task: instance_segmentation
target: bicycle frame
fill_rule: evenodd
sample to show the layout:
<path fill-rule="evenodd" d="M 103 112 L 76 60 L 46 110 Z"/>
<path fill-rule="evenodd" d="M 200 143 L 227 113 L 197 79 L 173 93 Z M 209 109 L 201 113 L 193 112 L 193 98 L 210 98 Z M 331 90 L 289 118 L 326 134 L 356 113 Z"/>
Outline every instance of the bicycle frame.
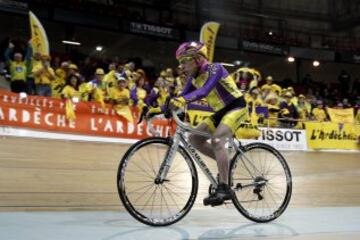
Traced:
<path fill-rule="evenodd" d="M 211 134 L 200 131 L 196 129 L 192 128 L 184 123 L 180 120 L 175 112 L 172 112 L 173 117 L 177 124 L 177 128 L 175 134 L 171 139 L 172 143 L 171 146 L 167 152 L 165 160 L 162 162 L 155 181 L 162 182 L 166 179 L 167 174 L 169 170 L 180 143 L 185 147 L 185 151 L 187 151 L 191 157 L 196 163 L 205 175 L 211 184 L 216 188 L 218 184 L 217 180 L 204 162 L 201 158 L 197 151 L 184 137 L 186 132 L 191 132 L 191 133 L 209 138 L 211 138 Z M 253 168 L 257 170 L 255 166 L 251 163 L 252 162 L 243 155 L 244 151 L 240 148 L 237 145 L 234 141 L 234 139 L 230 138 L 229 144 L 231 144 L 234 149 L 238 152 L 251 164 Z M 252 178 L 255 179 L 252 173 L 244 162 L 244 164 Z M 152 133 L 156 132 L 152 127 L 151 121 L 149 121 L 150 129 Z M 242 187 L 248 187 L 256 184 L 249 184 Z M 243 162 L 245 160 L 241 159 Z"/>

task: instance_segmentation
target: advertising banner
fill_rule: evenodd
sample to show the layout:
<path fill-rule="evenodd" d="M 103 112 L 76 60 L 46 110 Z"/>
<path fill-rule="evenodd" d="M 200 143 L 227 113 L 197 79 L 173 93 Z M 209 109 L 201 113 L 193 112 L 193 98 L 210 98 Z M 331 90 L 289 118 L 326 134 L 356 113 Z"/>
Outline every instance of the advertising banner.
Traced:
<path fill-rule="evenodd" d="M 138 125 L 136 123 L 138 119 L 138 112 L 136 107 L 132 108 L 134 122 L 129 122 L 123 117 L 118 115 L 111 105 L 106 105 L 106 108 L 103 110 L 100 104 L 91 102 L 81 102 L 74 104 L 75 108 L 76 118 L 74 121 L 67 120 L 65 114 L 65 100 L 35 96 L 28 96 L 25 98 L 21 98 L 20 95 L 0 90 L 0 126 L 7 126 L 34 129 L 55 132 L 95 136 L 125 138 L 128 139 L 142 139 L 146 137 L 152 136 L 148 128 L 144 122 Z M 167 136 L 167 133 L 173 129 L 168 120 L 158 119 L 153 121 L 155 130 L 159 132 L 161 136 Z"/>
<path fill-rule="evenodd" d="M 308 122 L 310 123 L 305 123 L 308 147 L 314 149 L 341 149 L 356 150 L 360 150 L 360 147 L 357 143 L 358 136 L 360 135 L 360 129 L 358 125 L 350 124 L 346 124 L 328 123 L 330 122 L 322 123 L 312 123 Z"/>
<path fill-rule="evenodd" d="M 288 151 L 286 150 L 296 151 L 300 150 L 303 151 L 307 150 L 306 135 L 306 131 L 301 129 L 294 129 L 272 128 L 264 128 L 260 127 L 261 133 L 260 137 L 255 140 L 241 140 L 241 142 L 245 144 L 253 142 L 259 142 L 268 144 L 279 150 L 284 151 L 282 150 Z"/>
<path fill-rule="evenodd" d="M 129 22 L 128 29 L 130 32 L 134 33 L 138 33 L 147 35 L 151 35 L 159 37 L 163 37 L 173 39 L 179 39 L 180 33 L 178 30 L 170 27 L 161 26 L 152 24 L 137 22 Z"/>

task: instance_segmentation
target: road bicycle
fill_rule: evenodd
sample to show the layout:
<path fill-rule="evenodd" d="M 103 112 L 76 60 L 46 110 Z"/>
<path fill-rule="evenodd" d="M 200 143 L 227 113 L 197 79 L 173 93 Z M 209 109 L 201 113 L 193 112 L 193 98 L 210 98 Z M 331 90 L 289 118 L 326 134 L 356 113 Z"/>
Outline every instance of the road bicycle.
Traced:
<path fill-rule="evenodd" d="M 199 181 L 195 162 L 210 182 L 209 193 L 213 193 L 218 185 L 218 179 L 211 172 L 196 150 L 187 139 L 187 133 L 197 134 L 210 139 L 211 135 L 192 128 L 179 119 L 177 112 L 172 111 L 170 115 L 175 121 L 177 125 L 174 136 L 162 137 L 152 137 L 141 140 L 132 145 L 127 151 L 120 162 L 117 175 L 117 185 L 120 198 L 127 211 L 136 219 L 145 224 L 153 226 L 165 226 L 173 224 L 182 219 L 191 209 L 196 199 Z M 236 138 L 229 140 L 229 146 L 236 152 L 231 159 L 229 179 L 230 186 L 235 193 L 231 201 L 239 212 L 249 220 L 260 223 L 269 222 L 277 218 L 284 212 L 288 205 L 292 194 L 292 179 L 290 170 L 286 161 L 279 151 L 269 145 L 261 143 L 251 143 L 243 146 Z M 154 131 L 150 119 L 147 124 Z"/>

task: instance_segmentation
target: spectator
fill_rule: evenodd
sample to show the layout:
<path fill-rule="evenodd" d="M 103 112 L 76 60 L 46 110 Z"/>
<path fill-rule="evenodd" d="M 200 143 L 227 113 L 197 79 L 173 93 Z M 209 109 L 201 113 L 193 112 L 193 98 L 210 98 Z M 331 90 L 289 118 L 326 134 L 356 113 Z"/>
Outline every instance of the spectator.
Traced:
<path fill-rule="evenodd" d="M 145 103 L 145 99 L 147 94 L 146 90 L 144 88 L 145 83 L 145 79 L 144 76 L 138 73 L 138 76 L 140 76 L 136 79 L 135 86 L 130 92 L 131 102 L 130 100 L 130 105 L 135 106 L 139 106 L 137 107 L 141 110 L 144 107 Z"/>
<path fill-rule="evenodd" d="M 52 97 L 56 98 L 60 98 L 61 96 L 61 92 L 64 87 L 66 83 L 68 69 L 69 67 L 69 63 L 67 62 L 62 62 L 60 66 L 60 68 L 56 69 L 55 74 L 55 80 L 51 82 L 52 96 Z"/>
<path fill-rule="evenodd" d="M 175 86 L 175 80 L 172 68 L 167 68 L 165 71 L 165 78 L 167 86 Z"/>
<path fill-rule="evenodd" d="M 54 70 L 50 67 L 50 56 L 48 55 L 42 55 L 41 58 L 41 62 L 39 63 L 35 66 L 34 67 L 32 71 L 35 79 L 36 90 L 36 94 L 40 96 L 46 96 L 50 97 L 52 95 L 51 82 L 51 81 L 55 80 L 55 74 Z"/>
<path fill-rule="evenodd" d="M 68 76 L 72 75 L 79 74 L 79 70 L 77 65 L 72 63 L 70 65 L 69 63 L 68 72 Z"/>
<path fill-rule="evenodd" d="M 107 85 L 105 81 L 104 80 L 105 73 L 103 69 L 101 68 L 97 68 L 94 75 L 96 77 L 89 82 L 92 84 L 93 84 L 93 86 L 98 88 L 101 89 L 106 95 L 107 89 Z"/>
<path fill-rule="evenodd" d="M 10 88 L 11 86 L 11 91 L 17 93 L 23 92 L 27 92 L 27 88 L 26 79 L 28 61 L 30 61 L 29 53 L 28 52 L 25 58 L 25 61 L 23 61 L 23 56 L 22 54 L 18 52 L 14 53 L 14 61 L 11 60 L 10 55 L 12 53 L 15 45 L 10 42 L 8 47 L 5 51 L 5 60 L 10 70 L 11 81 Z"/>
<path fill-rule="evenodd" d="M 288 90 L 284 95 L 285 100 L 284 101 L 280 103 L 280 109 L 279 116 L 281 119 L 280 121 L 281 127 L 294 127 L 297 123 L 297 119 L 299 118 L 299 114 L 296 107 L 292 101 L 292 95 Z"/>
<path fill-rule="evenodd" d="M 149 106 L 155 107 L 164 105 L 166 100 L 166 99 L 169 95 L 168 91 L 165 85 L 165 81 L 163 78 L 159 77 L 156 81 L 150 93 L 147 97 L 146 100 L 146 104 Z"/>
<path fill-rule="evenodd" d="M 117 73 L 116 68 L 116 64 L 114 63 L 110 63 L 108 69 L 109 67 L 109 71 L 104 77 L 104 79 L 103 79 L 106 84 L 108 89 L 107 91 L 109 92 L 109 89 L 112 87 L 117 87 L 117 79 L 115 75 Z"/>
<path fill-rule="evenodd" d="M 323 122 L 327 120 L 327 115 L 324 109 L 323 102 L 320 100 L 319 99 L 316 103 L 316 107 L 313 108 L 311 113 L 312 115 L 312 119 L 319 122 Z"/>
<path fill-rule="evenodd" d="M 265 100 L 268 108 L 269 114 L 268 126 L 271 127 L 277 127 L 278 125 L 278 117 L 280 109 L 279 102 L 279 97 L 276 93 L 272 92 L 266 97 L 266 99 Z"/>
<path fill-rule="evenodd" d="M 80 100 L 81 95 L 80 97 L 79 87 L 81 80 L 78 75 L 75 74 L 69 75 L 66 80 L 66 84 L 64 88 L 62 89 L 61 93 L 61 97 L 64 99 L 72 99 L 77 98 L 77 100 Z"/>
<path fill-rule="evenodd" d="M 266 78 L 266 82 L 261 88 L 262 92 L 264 88 L 268 89 L 271 89 L 271 87 L 273 83 L 273 77 L 271 76 L 267 76 Z"/>
<path fill-rule="evenodd" d="M 110 89 L 109 99 L 110 101 L 114 106 L 114 108 L 117 112 L 122 110 L 124 106 L 128 106 L 130 98 L 130 91 L 126 88 L 127 82 L 127 81 L 123 76 L 119 75 L 117 75 L 118 80 L 117 83 L 117 87 L 114 87 Z M 123 114 L 118 114 L 121 115 Z"/>
<path fill-rule="evenodd" d="M 311 104 L 307 102 L 305 96 L 302 94 L 300 94 L 298 98 L 297 110 L 299 114 L 299 121 L 296 127 L 297 128 L 301 128 L 301 129 L 305 128 L 304 123 L 306 121 L 309 119 L 310 119 L 311 108 Z"/>

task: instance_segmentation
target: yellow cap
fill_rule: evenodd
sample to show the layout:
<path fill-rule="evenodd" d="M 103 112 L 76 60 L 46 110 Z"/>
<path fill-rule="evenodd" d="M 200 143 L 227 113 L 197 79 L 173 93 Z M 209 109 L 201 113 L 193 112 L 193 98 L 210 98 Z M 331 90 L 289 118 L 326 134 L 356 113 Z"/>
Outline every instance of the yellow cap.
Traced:
<path fill-rule="evenodd" d="M 104 75 L 105 73 L 103 69 L 101 68 L 97 68 L 95 74 L 98 75 Z"/>
<path fill-rule="evenodd" d="M 160 74 L 161 77 L 166 77 L 167 76 L 166 71 L 161 71 Z"/>
<path fill-rule="evenodd" d="M 70 69 L 78 70 L 78 68 L 76 64 L 70 64 L 69 66 L 69 70 Z"/>
<path fill-rule="evenodd" d="M 292 97 L 292 93 L 288 91 L 286 91 L 284 95 L 284 96 L 288 97 Z"/>
<path fill-rule="evenodd" d="M 273 77 L 271 76 L 267 76 L 266 79 L 268 81 L 273 81 Z"/>

